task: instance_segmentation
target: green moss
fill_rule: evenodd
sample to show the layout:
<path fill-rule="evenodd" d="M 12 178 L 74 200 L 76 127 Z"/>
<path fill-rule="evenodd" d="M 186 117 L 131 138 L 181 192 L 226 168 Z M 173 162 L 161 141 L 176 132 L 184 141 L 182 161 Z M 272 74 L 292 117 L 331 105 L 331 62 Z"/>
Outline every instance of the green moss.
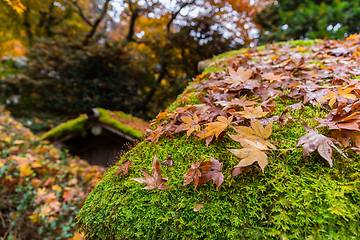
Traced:
<path fill-rule="evenodd" d="M 282 45 L 289 44 L 293 47 L 301 46 L 305 47 L 309 47 L 317 43 L 321 43 L 323 41 L 319 39 L 314 39 L 316 40 L 298 40 L 283 42 L 278 42 L 272 43 L 276 46 L 277 45 Z M 248 51 L 248 48 L 242 48 L 242 49 L 230 51 L 219 55 L 214 57 L 211 61 L 213 63 L 217 61 L 220 61 L 224 59 L 228 59 L 236 55 L 244 53 Z M 223 71 L 223 70 L 227 69 L 227 67 L 223 67 L 213 66 L 211 63 L 203 72 L 203 74 L 219 71 Z M 256 47 L 256 50 L 265 50 L 267 46 L 264 45 Z M 313 52 L 309 51 L 307 52 L 301 54 L 311 53 Z"/>
<path fill-rule="evenodd" d="M 175 109 L 179 107 L 183 107 L 187 105 L 198 104 L 202 103 L 201 102 L 196 96 L 195 92 L 189 96 L 190 100 L 189 102 L 183 103 L 182 103 L 181 99 L 184 94 L 186 93 L 190 93 L 195 90 L 189 90 L 191 91 L 186 91 L 182 94 L 178 96 L 176 100 L 169 106 L 169 110 L 168 110 L 170 113 L 174 111 Z"/>
<path fill-rule="evenodd" d="M 127 126 L 120 121 L 113 119 L 107 110 L 100 108 L 95 108 L 100 111 L 100 116 L 99 120 L 104 123 L 111 125 L 121 131 L 127 134 L 137 138 L 141 138 L 144 134 L 138 130 L 135 129 Z M 120 116 L 120 117 L 125 119 L 130 119 L 135 118 L 130 116 L 129 115 L 124 118 L 125 117 L 121 117 L 127 115 L 123 113 L 117 113 L 116 115 Z"/>
<path fill-rule="evenodd" d="M 135 164 L 150 171 L 153 158 L 156 154 L 162 161 L 171 153 L 175 166 L 170 168 L 162 167 L 163 177 L 171 177 L 167 183 L 171 188 L 165 191 L 155 190 L 140 190 L 145 186 L 130 179 L 143 176 L 136 166 L 130 168 L 129 175 L 122 177 L 114 177 L 116 166 L 109 171 L 88 198 L 78 217 L 78 224 L 86 229 L 88 239 L 243 239 L 281 238 L 286 239 L 321 239 L 325 238 L 346 239 L 359 236 L 359 193 L 360 181 L 358 177 L 360 168 L 359 155 L 350 155 L 349 161 L 335 152 L 334 168 L 330 169 L 327 162 L 315 152 L 305 161 L 302 156 L 302 148 L 286 151 L 272 151 L 273 156 L 269 156 L 269 164 L 264 174 L 255 165 L 243 176 L 231 178 L 230 170 L 239 160 L 226 149 L 240 148 L 240 144 L 230 140 L 227 136 L 222 140 L 216 140 L 206 148 L 204 141 L 195 140 L 191 135 L 187 140 L 185 134 L 180 134 L 173 139 L 164 137 L 156 144 L 143 142 L 124 155 L 122 159 L 130 159 Z M 225 181 L 218 191 L 211 182 L 194 189 L 193 183 L 183 187 L 183 175 L 193 162 L 200 160 L 202 156 L 207 160 L 211 155 L 223 163 Z M 297 139 L 306 133 L 300 120 L 286 125 L 282 128 L 274 123 L 272 139 L 279 148 L 289 149 L 295 146 Z M 309 106 L 291 113 L 295 119 L 305 118 L 310 125 L 316 125 L 311 120 L 315 117 L 324 117 L 326 111 L 318 107 Z M 282 101 L 279 97 L 274 116 L 285 110 L 285 106 L 294 103 L 294 101 Z M 201 202 L 205 202 L 204 207 L 197 213 L 192 209 Z"/>
<path fill-rule="evenodd" d="M 85 126 L 86 120 L 87 122 L 87 117 L 81 116 L 80 117 L 62 124 L 56 128 L 51 130 L 43 135 L 41 136 L 41 140 L 47 139 L 50 140 L 55 140 L 66 134 L 78 132 L 82 134 L 86 134 Z"/>
<path fill-rule="evenodd" d="M 303 109 L 288 113 L 295 121 L 282 127 L 274 123 L 270 140 L 279 148 L 288 151 L 269 151 L 269 163 L 263 174 L 255 163 L 246 174 L 231 178 L 231 168 L 240 161 L 226 149 L 241 148 L 240 144 L 231 140 L 226 134 L 223 139 L 214 140 L 207 148 L 204 141 L 196 140 L 192 135 L 187 139 L 185 133 L 176 134 L 173 138 L 163 137 L 155 144 L 144 141 L 125 154 L 120 161 L 128 159 L 136 164 L 129 169 L 129 175 L 113 177 L 117 167 L 111 168 L 87 199 L 77 218 L 79 228 L 85 230 L 87 239 L 358 239 L 360 235 L 360 193 L 360 155 L 351 151 L 347 152 L 349 159 L 344 158 L 334 150 L 333 154 L 334 164 L 333 169 L 316 151 L 304 160 L 302 148 L 294 149 L 298 138 L 306 134 L 302 124 L 302 118 L 312 127 L 316 126 L 315 117 L 323 118 L 329 111 L 307 103 Z M 223 163 L 224 182 L 216 192 L 216 185 L 209 182 L 194 189 L 193 183 L 183 186 L 183 176 L 192 163 L 203 158 L 208 161 L 210 155 Z M 170 177 L 166 185 L 173 186 L 165 191 L 157 190 L 141 190 L 144 185 L 130 179 L 143 177 L 138 167 L 144 168 L 151 172 L 151 165 L 155 154 L 161 161 L 165 159 L 171 154 L 175 166 L 169 168 L 162 166 L 162 177 Z M 273 116 L 281 114 L 287 106 L 300 100 L 286 100 L 276 97 L 276 111 L 271 112 Z M 182 106 L 181 97 L 195 90 L 187 89 L 169 108 L 170 112 Z M 193 208 L 203 201 L 204 207 L 198 212 L 194 212 Z M 190 95 L 191 104 L 199 103 L 195 93 Z M 322 128 L 320 132 L 328 136 L 329 130 Z M 235 133 L 230 127 L 228 133 Z"/>
<path fill-rule="evenodd" d="M 46 139 L 49 140 L 56 140 L 65 135 L 66 134 L 78 133 L 82 134 L 86 134 L 86 127 L 87 117 L 83 115 L 79 117 L 62 124 L 54 129 L 51 130 L 42 136 L 41 137 L 42 140 Z M 121 121 L 113 119 L 111 115 L 108 110 L 100 108 L 95 108 L 100 112 L 100 116 L 99 120 L 104 123 L 108 124 L 125 133 L 134 137 L 139 138 L 143 136 L 142 132 L 131 127 L 129 127 L 122 123 Z M 129 115 L 118 112 L 114 112 L 119 118 L 124 119 L 135 121 L 139 121 L 139 119 Z"/>

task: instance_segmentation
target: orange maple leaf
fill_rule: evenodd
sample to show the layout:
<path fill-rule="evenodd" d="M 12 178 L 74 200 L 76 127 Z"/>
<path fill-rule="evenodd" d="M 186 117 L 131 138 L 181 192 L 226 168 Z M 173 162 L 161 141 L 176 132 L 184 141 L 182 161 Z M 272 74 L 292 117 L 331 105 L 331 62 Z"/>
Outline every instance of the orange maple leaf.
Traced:
<path fill-rule="evenodd" d="M 232 123 L 233 117 L 234 116 L 229 116 L 231 117 L 227 118 L 223 116 L 218 116 L 216 122 L 208 123 L 206 129 L 205 127 L 205 132 L 200 135 L 200 139 L 203 139 L 214 136 L 215 134 L 216 140 L 222 132 Z"/>
<path fill-rule="evenodd" d="M 349 99 L 352 100 L 356 99 L 356 96 L 354 94 L 350 94 L 351 91 L 354 90 L 354 87 L 350 87 L 343 90 L 341 85 L 338 91 L 337 93 L 336 93 L 332 91 L 325 91 L 329 94 L 320 99 L 319 102 L 327 100 L 331 100 L 329 102 L 329 106 L 332 108 L 335 102 L 335 101 L 342 102 L 346 102 L 345 99 Z"/>
<path fill-rule="evenodd" d="M 198 132 L 200 130 L 199 119 L 196 113 L 195 112 L 192 118 L 187 116 L 179 118 L 183 121 L 183 125 L 182 123 L 177 129 L 176 132 L 184 131 L 187 130 L 187 137 L 191 135 L 194 131 Z"/>
<path fill-rule="evenodd" d="M 258 107 L 244 107 L 244 111 L 236 112 L 235 113 L 239 114 L 245 118 L 247 119 L 256 118 L 262 118 L 266 116 L 269 112 L 264 112 L 261 106 L 256 106 Z"/>

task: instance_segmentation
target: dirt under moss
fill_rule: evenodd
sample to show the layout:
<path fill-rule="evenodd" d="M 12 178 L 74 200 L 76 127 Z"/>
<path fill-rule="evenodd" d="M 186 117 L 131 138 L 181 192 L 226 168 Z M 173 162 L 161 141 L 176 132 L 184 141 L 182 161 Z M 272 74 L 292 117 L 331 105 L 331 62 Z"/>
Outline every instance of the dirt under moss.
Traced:
<path fill-rule="evenodd" d="M 301 147 L 294 149 L 297 139 L 306 133 L 300 120 L 302 118 L 312 127 L 316 126 L 315 117 L 323 117 L 329 112 L 322 108 L 306 103 L 305 108 L 291 113 L 297 121 L 286 124 L 283 128 L 274 122 L 271 140 L 277 143 L 278 148 L 291 149 L 287 151 L 274 151 L 269 154 L 269 163 L 264 174 L 258 166 L 252 165 L 246 174 L 232 178 L 230 169 L 240 161 L 226 149 L 240 148 L 240 143 L 232 141 L 227 135 L 212 142 L 207 148 L 204 141 L 196 140 L 192 135 L 187 139 L 185 133 L 176 134 L 174 138 L 162 137 L 156 144 L 144 141 L 123 156 L 121 160 L 130 159 L 135 165 L 130 167 L 129 174 L 122 177 L 114 175 L 117 167 L 111 168 L 89 196 L 77 217 L 78 228 L 85 232 L 87 239 L 302 239 L 358 239 L 360 235 L 360 177 L 360 156 L 352 151 L 347 151 L 348 160 L 336 152 L 333 154 L 334 164 L 333 169 L 316 151 L 304 160 Z M 224 164 L 222 169 L 225 179 L 218 192 L 212 181 L 200 186 L 195 191 L 193 183 L 183 186 L 184 174 L 193 162 L 198 161 L 202 158 L 209 160 L 210 155 Z M 162 177 L 170 177 L 166 185 L 173 186 L 165 191 L 157 190 L 142 190 L 143 185 L 131 179 L 143 176 L 138 167 L 145 168 L 151 173 L 151 165 L 155 155 L 162 161 L 171 154 L 175 167 L 161 166 Z M 273 115 L 280 115 L 288 105 L 293 104 L 297 100 L 284 100 L 278 97 Z M 182 105 L 180 96 L 168 109 L 172 111 Z M 196 213 L 193 208 L 204 201 L 202 209 Z M 308 45 L 308 42 L 297 41 L 295 46 Z M 326 128 L 318 129 L 326 136 L 330 133 Z M 196 103 L 197 98 L 191 98 L 192 103 Z"/>

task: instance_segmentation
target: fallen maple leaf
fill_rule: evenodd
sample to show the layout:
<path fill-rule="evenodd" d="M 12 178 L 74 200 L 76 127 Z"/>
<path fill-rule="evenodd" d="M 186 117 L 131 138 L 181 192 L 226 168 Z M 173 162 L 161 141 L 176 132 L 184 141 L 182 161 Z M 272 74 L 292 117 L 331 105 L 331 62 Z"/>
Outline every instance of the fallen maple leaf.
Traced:
<path fill-rule="evenodd" d="M 303 151 L 303 156 L 305 157 L 309 155 L 309 154 L 317 149 L 318 153 L 325 159 L 329 162 L 330 167 L 334 166 L 333 165 L 332 156 L 332 148 L 334 148 L 342 155 L 346 158 L 347 158 L 345 154 L 335 146 L 334 141 L 334 139 L 329 138 L 319 133 L 317 129 L 314 130 L 306 124 L 306 123 L 303 119 L 303 126 L 304 128 L 308 133 L 298 139 L 296 147 L 298 147 L 302 145 Z"/>
<path fill-rule="evenodd" d="M 194 164 L 192 161 L 191 166 L 183 176 L 185 179 L 183 183 L 184 186 L 187 185 L 193 181 L 194 183 L 194 189 L 196 189 L 199 183 L 200 178 L 202 175 L 202 174 L 199 169 L 199 168 L 206 171 L 210 169 L 212 164 L 211 161 L 208 161 L 202 162 L 202 159 Z"/>
<path fill-rule="evenodd" d="M 357 133 L 356 131 L 346 130 L 347 129 L 343 129 L 341 130 L 336 130 L 332 132 L 331 133 L 331 137 L 335 138 L 338 141 L 343 145 L 346 146 L 350 146 L 350 142 L 356 143 L 354 144 L 359 147 L 360 145 L 360 137 Z"/>
<path fill-rule="evenodd" d="M 268 163 L 268 158 L 266 154 L 262 151 L 267 149 L 266 146 L 265 146 L 260 143 L 255 143 L 247 139 L 241 139 L 240 141 L 243 148 L 241 149 L 228 149 L 228 151 L 232 152 L 234 155 L 241 159 L 242 159 L 233 169 L 246 167 L 251 165 L 255 162 L 259 162 L 258 163 L 263 173 L 265 167 Z"/>
<path fill-rule="evenodd" d="M 346 103 L 346 100 L 344 99 L 348 99 L 352 100 L 356 99 L 356 96 L 353 94 L 348 94 L 354 89 L 353 87 L 349 87 L 344 90 L 342 88 L 342 86 L 341 86 L 338 91 L 337 93 L 330 91 L 325 91 L 329 94 L 320 99 L 319 102 L 327 100 L 331 100 L 329 102 L 329 106 L 332 108 L 335 102 L 336 101 L 344 103 Z"/>
<path fill-rule="evenodd" d="M 47 204 L 46 203 L 43 207 L 42 205 L 39 215 L 39 217 L 46 217 L 50 215 L 52 211 L 51 207 Z"/>
<path fill-rule="evenodd" d="M 231 101 L 219 101 L 215 102 L 215 103 L 220 105 L 224 107 L 223 111 L 233 106 L 244 107 L 248 107 L 253 105 L 258 104 L 258 102 L 252 101 L 246 101 L 246 96 L 244 96 L 240 99 L 236 98 L 235 99 L 231 99 Z"/>
<path fill-rule="evenodd" d="M 234 128 L 237 133 L 237 135 L 229 135 L 233 140 L 241 143 L 242 139 L 246 139 L 252 142 L 257 142 L 263 145 L 263 146 L 267 146 L 273 149 L 277 149 L 276 148 L 271 142 L 267 140 L 270 136 L 272 132 L 272 122 L 271 122 L 264 128 L 260 122 L 258 121 L 253 121 L 250 123 L 252 127 L 240 126 Z"/>
<path fill-rule="evenodd" d="M 152 126 L 161 122 L 161 120 L 162 120 L 166 117 L 168 116 L 168 110 L 167 108 L 164 112 L 160 112 L 156 117 L 151 123 L 150 126 Z"/>
<path fill-rule="evenodd" d="M 129 165 L 130 166 L 135 164 L 128 159 L 127 159 L 122 162 L 122 165 L 118 165 L 118 164 L 114 166 L 119 166 L 115 172 L 114 176 L 116 176 L 120 173 L 122 172 L 123 173 L 119 176 L 121 177 L 127 174 L 128 172 Z"/>
<path fill-rule="evenodd" d="M 187 116 L 182 117 L 180 118 L 183 123 L 177 128 L 176 132 L 185 131 L 187 130 L 187 137 L 189 137 L 195 130 L 196 132 L 200 130 L 199 119 L 196 113 L 195 112 L 192 118 Z"/>
<path fill-rule="evenodd" d="M 216 139 L 217 139 L 220 134 L 230 125 L 233 119 L 233 115 L 228 118 L 222 116 L 218 116 L 216 122 L 208 123 L 206 129 L 205 127 L 205 132 L 199 137 L 202 139 L 215 135 Z"/>
<path fill-rule="evenodd" d="M 244 107 L 244 111 L 236 112 L 237 113 L 242 116 L 246 118 L 246 119 L 257 118 L 262 118 L 266 116 L 269 112 L 264 112 L 261 106 L 256 106 L 258 107 Z"/>
<path fill-rule="evenodd" d="M 199 181 L 199 185 L 201 185 L 207 182 L 212 179 L 214 184 L 218 185 L 217 186 L 216 191 L 218 191 L 219 186 L 223 183 L 224 179 L 224 175 L 222 174 L 221 169 L 223 165 L 223 163 L 221 163 L 217 160 L 214 158 L 210 156 L 211 168 L 212 171 L 210 171 L 210 169 L 203 168 L 206 169 L 205 172 L 201 173 L 201 176 Z"/>
<path fill-rule="evenodd" d="M 229 68 L 229 75 L 231 76 L 226 77 L 223 81 L 224 83 L 231 84 L 228 88 L 234 88 L 240 85 L 250 78 L 252 76 L 253 72 L 252 68 L 245 71 L 245 69 L 241 67 L 239 67 L 236 72 L 233 68 Z"/>
<path fill-rule="evenodd" d="M 149 174 L 147 170 L 139 167 L 140 171 L 145 175 L 145 178 L 136 178 L 132 179 L 132 180 L 149 185 L 141 189 L 146 189 L 151 190 L 157 188 L 161 190 L 165 190 L 171 187 L 171 186 L 162 185 L 167 182 L 169 178 L 163 178 L 161 177 L 161 173 L 160 164 L 157 156 L 155 154 L 154 159 L 152 165 L 152 174 L 154 175 Z"/>

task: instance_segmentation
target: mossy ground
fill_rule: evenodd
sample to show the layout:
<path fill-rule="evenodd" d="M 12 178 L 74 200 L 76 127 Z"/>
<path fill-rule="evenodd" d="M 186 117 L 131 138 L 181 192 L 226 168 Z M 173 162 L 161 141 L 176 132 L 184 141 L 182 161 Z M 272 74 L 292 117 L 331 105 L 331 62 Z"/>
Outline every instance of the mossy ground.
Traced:
<path fill-rule="evenodd" d="M 117 167 L 111 168 L 89 196 L 77 217 L 78 227 L 86 233 L 87 239 L 358 239 L 360 235 L 360 193 L 360 156 L 353 152 L 347 152 L 348 160 L 335 151 L 333 155 L 334 164 L 333 168 L 315 151 L 305 160 L 301 148 L 285 151 L 269 151 L 269 163 L 264 172 L 254 163 L 246 174 L 231 178 L 231 168 L 240 161 L 226 149 L 240 148 L 240 144 L 232 141 L 226 134 L 223 139 L 214 140 L 207 148 L 204 141 L 195 140 L 192 135 L 187 139 L 185 133 L 180 133 L 173 138 L 163 137 L 155 144 L 144 141 L 123 156 L 121 160 L 128 159 L 136 164 L 129 169 L 129 175 L 113 177 Z M 314 107 L 308 103 L 304 109 L 298 110 L 290 114 L 298 121 L 287 124 L 282 128 L 274 122 L 273 133 L 270 138 L 278 148 L 289 149 L 295 147 L 297 139 L 307 133 L 302 126 L 301 117 L 312 127 L 317 125 L 313 117 L 324 117 L 328 112 L 318 106 Z M 224 182 L 216 192 L 216 187 L 211 181 L 194 189 L 193 183 L 183 187 L 183 176 L 192 163 L 203 158 L 208 161 L 210 155 L 223 163 Z M 130 179 L 143 176 L 138 167 L 145 168 L 151 172 L 151 165 L 155 154 L 161 161 L 165 159 L 171 153 L 175 166 L 171 167 L 162 166 L 162 177 L 170 177 L 166 185 L 173 186 L 165 191 L 157 190 L 142 190 L 143 185 Z M 286 105 L 293 104 L 295 100 L 283 100 L 277 97 L 276 111 L 271 115 L 278 115 L 285 110 Z M 177 107 L 182 105 L 180 97 L 170 106 L 169 111 L 173 111 Z M 194 212 L 192 208 L 204 201 L 204 207 L 198 212 Z M 324 128 L 319 131 L 326 135 L 330 132 Z M 192 98 L 192 103 L 196 103 L 197 98 Z"/>

